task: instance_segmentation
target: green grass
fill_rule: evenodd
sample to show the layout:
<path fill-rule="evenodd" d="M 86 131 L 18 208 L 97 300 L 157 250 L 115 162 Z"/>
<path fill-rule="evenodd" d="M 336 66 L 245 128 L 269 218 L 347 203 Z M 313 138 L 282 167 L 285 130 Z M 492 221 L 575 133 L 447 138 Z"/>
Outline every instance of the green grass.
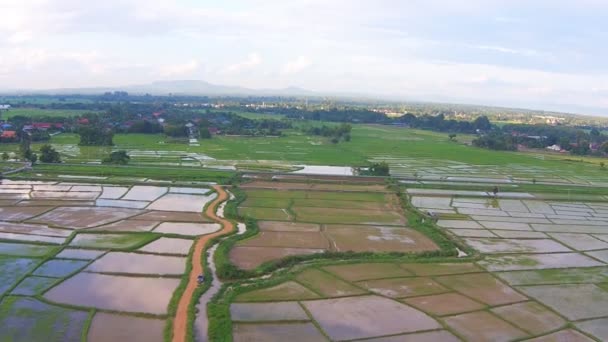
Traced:
<path fill-rule="evenodd" d="M 81 240 L 76 242 L 74 241 L 71 243 L 75 246 L 81 247 L 98 248 L 125 249 L 130 249 L 147 244 L 159 236 L 157 234 L 149 233 L 116 233 L 106 234 L 102 233 L 98 234 L 84 233 L 85 234 L 80 234 L 76 237 L 85 237 L 91 239 Z"/>
<path fill-rule="evenodd" d="M 33 118 L 42 117 L 69 117 L 78 116 L 87 113 L 91 113 L 95 111 L 87 110 L 81 110 L 63 109 L 59 110 L 55 109 L 28 108 L 27 108 L 11 108 L 10 110 L 2 113 L 2 119 L 9 119 L 15 116 L 25 116 Z"/>
<path fill-rule="evenodd" d="M 243 216 L 249 216 L 261 220 L 267 220 L 288 221 L 290 220 L 289 216 L 282 209 L 274 208 L 250 207 L 243 207 L 239 209 L 239 214 Z"/>
<path fill-rule="evenodd" d="M 33 172 L 19 174 L 24 177 L 36 177 L 35 174 L 43 174 L 44 177 L 52 178 L 61 175 L 99 176 L 112 177 L 127 177 L 148 178 L 160 180 L 183 181 L 211 181 L 223 183 L 230 183 L 236 174 L 236 172 L 215 170 L 190 168 L 147 166 L 122 166 L 100 165 L 82 165 L 60 164 L 39 164 L 34 167 Z"/>
<path fill-rule="evenodd" d="M 203 154 L 219 160 L 235 161 L 241 165 L 249 165 L 261 170 L 274 169 L 270 165 L 285 164 L 279 168 L 300 164 L 350 166 L 363 166 L 368 164 L 370 159 L 381 159 L 387 157 L 398 159 L 411 159 L 428 165 L 409 165 L 405 167 L 406 172 L 425 172 L 429 165 L 434 167 L 448 166 L 448 161 L 489 168 L 494 167 L 500 168 L 500 172 L 528 178 L 537 177 L 543 178 L 580 177 L 604 178 L 608 174 L 608 170 L 601 170 L 598 164 L 605 158 L 567 156 L 542 153 L 527 153 L 486 150 L 462 144 L 473 136 L 459 136 L 459 142 L 449 142 L 447 134 L 404 128 L 374 125 L 353 125 L 352 141 L 333 144 L 323 137 L 308 136 L 296 130 L 286 130 L 284 137 L 238 137 L 216 136 L 211 139 L 201 141 L 199 146 L 190 146 L 182 142 L 169 140 L 162 134 L 149 135 L 139 134 L 116 134 L 114 138 L 114 149 L 169 152 L 171 155 L 161 154 L 154 156 L 134 156 L 131 164 L 141 164 L 179 163 L 181 157 L 189 153 Z M 63 155 L 66 161 L 76 163 L 99 160 L 109 153 L 110 147 L 78 147 L 78 136 L 73 134 L 61 134 L 53 137 L 51 141 Z M 0 144 L 0 151 L 18 151 L 18 144 Z M 42 144 L 34 144 L 33 149 L 38 150 Z M 519 170 L 513 166 L 523 167 Z M 217 162 L 205 163 L 212 165 Z"/>
<path fill-rule="evenodd" d="M 260 198 L 281 200 L 296 199 L 312 199 L 334 201 L 357 201 L 381 203 L 385 201 L 385 193 L 363 192 L 341 192 L 319 191 L 311 191 L 293 190 L 289 191 L 277 190 L 253 189 L 247 189 L 246 192 L 248 198 L 255 198 L 256 200 Z"/>

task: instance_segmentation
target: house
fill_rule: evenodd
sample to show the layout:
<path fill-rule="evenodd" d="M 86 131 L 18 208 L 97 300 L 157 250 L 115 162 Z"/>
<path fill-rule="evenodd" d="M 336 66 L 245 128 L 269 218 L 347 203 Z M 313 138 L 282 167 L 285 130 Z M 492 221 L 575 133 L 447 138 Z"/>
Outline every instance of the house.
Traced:
<path fill-rule="evenodd" d="M 16 131 L 3 131 L 1 135 L 0 134 L 0 138 L 5 139 L 15 139 L 17 136 Z"/>
<path fill-rule="evenodd" d="M 8 110 L 12 107 L 10 105 L 6 104 L 2 105 L 0 105 L 0 110 Z"/>
<path fill-rule="evenodd" d="M 89 124 L 89 119 L 85 118 L 81 118 L 77 120 L 77 123 L 82 125 L 86 125 Z"/>
<path fill-rule="evenodd" d="M 558 152 L 562 150 L 562 149 L 559 145 L 555 144 L 554 145 L 548 146 L 545 148 L 549 150 Z"/>
<path fill-rule="evenodd" d="M 45 131 L 51 128 L 52 126 L 52 124 L 50 123 L 41 123 L 34 122 L 31 126 L 35 129 L 36 129 L 40 130 Z"/>

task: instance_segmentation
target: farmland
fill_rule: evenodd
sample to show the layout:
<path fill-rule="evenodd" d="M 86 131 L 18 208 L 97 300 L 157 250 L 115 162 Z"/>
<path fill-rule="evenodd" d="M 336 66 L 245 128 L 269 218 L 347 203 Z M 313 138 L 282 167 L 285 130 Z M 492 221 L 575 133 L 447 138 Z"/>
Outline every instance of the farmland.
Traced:
<path fill-rule="evenodd" d="M 142 338 L 147 341 L 163 341 L 172 327 L 171 323 L 182 286 L 187 274 L 188 260 L 195 239 L 218 230 L 220 226 L 201 214 L 202 210 L 216 195 L 210 188 L 201 187 L 152 186 L 148 185 L 118 186 L 113 184 L 63 183 L 33 181 L 4 181 L 0 188 L 0 271 L 0 323 L 3 339 L 19 341 L 58 340 L 75 340 L 104 341 L 127 338 Z"/>
<path fill-rule="evenodd" d="M 472 138 L 460 135 L 455 143 L 443 134 L 388 126 L 354 125 L 351 140 L 333 144 L 323 137 L 308 136 L 291 129 L 282 137 L 215 136 L 195 147 L 163 135 L 116 134 L 113 147 L 78 146 L 78 135 L 65 133 L 52 136 L 51 143 L 62 154 L 65 164 L 36 164 L 32 170 L 12 175 L 0 185 L 0 322 L 12 340 L 27 341 L 43 338 L 100 341 L 140 338 L 147 341 L 193 340 L 274 341 L 426 340 L 455 341 L 566 340 L 585 341 L 604 340 L 608 301 L 608 195 L 605 170 L 599 167 L 599 159 L 572 160 L 560 155 L 489 151 L 464 144 Z M 353 177 L 351 167 L 365 166 L 372 162 L 388 162 L 392 177 Z M 221 183 L 233 198 L 216 209 L 217 217 L 201 214 L 217 196 L 210 186 Z M 118 149 L 127 149 L 132 161 L 125 166 L 99 164 L 101 158 Z M 221 238 L 224 214 L 238 229 Z M 205 244 L 196 259 L 192 246 L 201 239 Z M 1 144 L 2 151 L 18 151 L 17 144 Z M 191 266 L 199 264 L 202 273 L 193 274 Z M 19 167 L 20 163 L 9 161 L 5 168 Z M 197 288 L 197 274 L 205 274 Z M 576 302 L 568 298 L 575 291 Z"/>
<path fill-rule="evenodd" d="M 385 161 L 390 164 L 392 176 L 401 177 L 434 178 L 461 177 L 487 177 L 491 178 L 558 181 L 564 183 L 599 183 L 607 172 L 599 167 L 600 158 L 576 158 L 557 154 L 492 151 L 465 145 L 472 138 L 464 135 L 457 138 L 458 142 L 449 141 L 445 134 L 396 127 L 367 125 L 354 125 L 351 141 L 333 144 L 323 137 L 308 136 L 296 131 L 286 131 L 285 137 L 247 137 L 217 136 L 209 140 L 201 141 L 200 146 L 190 146 L 186 143 L 172 140 L 162 135 L 118 134 L 114 137 L 115 146 L 102 148 L 78 146 L 78 136 L 73 134 L 62 134 L 52 137 L 51 144 L 60 152 L 66 163 L 97 163 L 112 150 L 127 150 L 132 159 L 131 164 L 145 166 L 179 166 L 246 170 L 274 170 L 293 171 L 304 165 L 362 166 L 374 161 Z M 0 151 L 18 152 L 18 144 L 0 144 Z M 33 151 L 39 150 L 41 144 L 33 144 Z"/>
<path fill-rule="evenodd" d="M 210 305 L 210 313 L 231 321 L 212 322 L 210 333 L 212 339 L 229 333 L 235 341 L 292 338 L 309 341 L 374 340 L 508 341 L 512 340 L 583 341 L 604 340 L 608 337 L 605 332 L 608 298 L 605 285 L 608 280 L 608 215 L 608 198 L 597 197 L 590 201 L 547 198 L 547 194 L 512 191 L 495 195 L 482 191 L 455 191 L 440 189 L 420 189 L 403 186 L 413 211 L 406 211 L 409 215 L 433 213 L 437 219 L 436 226 L 459 246 L 469 246 L 471 255 L 458 258 L 431 255 L 420 260 L 411 255 L 395 255 L 388 259 L 365 256 L 321 260 L 278 273 L 272 278 L 242 282 L 225 286 L 224 294 Z M 275 197 L 279 201 L 269 202 L 269 190 L 257 194 L 254 185 L 244 190 L 250 194 L 241 205 L 250 209 L 260 199 L 259 205 L 273 209 L 287 203 L 289 212 L 296 200 L 310 198 L 310 194 L 281 190 Z M 318 232 L 317 223 L 298 222 L 300 215 L 268 224 L 261 220 L 259 239 L 262 245 L 271 241 L 264 233 L 285 227 L 286 231 Z M 324 215 L 316 215 L 315 220 L 324 220 Z M 262 211 L 247 214 L 266 214 Z"/>

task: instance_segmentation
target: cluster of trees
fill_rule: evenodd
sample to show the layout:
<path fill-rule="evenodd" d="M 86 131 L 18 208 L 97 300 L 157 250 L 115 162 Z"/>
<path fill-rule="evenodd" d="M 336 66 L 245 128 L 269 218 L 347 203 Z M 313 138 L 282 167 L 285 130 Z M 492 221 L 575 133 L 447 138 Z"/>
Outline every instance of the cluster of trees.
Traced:
<path fill-rule="evenodd" d="M 349 124 L 342 124 L 337 126 L 328 126 L 324 125 L 319 127 L 312 126 L 314 127 L 303 128 L 303 130 L 306 134 L 311 135 L 321 136 L 330 138 L 332 143 L 336 144 L 342 141 L 351 141 L 351 134 L 352 126 Z"/>
<path fill-rule="evenodd" d="M 361 175 L 374 176 L 389 176 L 390 174 L 390 168 L 388 163 L 384 162 L 379 162 L 377 163 L 373 163 L 366 169 L 359 169 L 357 170 L 357 174 Z"/>
<path fill-rule="evenodd" d="M 111 130 L 104 127 L 94 126 L 82 126 L 78 129 L 78 133 L 80 137 L 79 146 L 113 146 L 113 133 Z"/>
<path fill-rule="evenodd" d="M 517 145 L 515 141 L 511 135 L 505 134 L 501 132 L 496 131 L 489 134 L 480 136 L 472 141 L 473 145 L 478 147 L 490 149 L 495 150 L 500 150 L 513 151 L 517 150 Z"/>
<path fill-rule="evenodd" d="M 45 144 L 40 149 L 40 161 L 46 163 L 61 163 L 60 153 L 56 151 L 51 145 Z"/>
<path fill-rule="evenodd" d="M 123 150 L 118 150 L 120 151 L 116 151 L 112 152 L 106 157 L 102 159 L 102 163 L 104 164 L 125 165 L 130 161 L 130 156 L 128 156 L 127 152 Z"/>
<path fill-rule="evenodd" d="M 492 129 L 492 126 L 489 120 L 486 116 L 480 116 L 472 121 L 461 121 L 452 119 L 446 120 L 444 115 L 440 114 L 435 116 L 425 115 L 418 117 L 408 113 L 394 120 L 397 122 L 403 123 L 413 128 L 443 132 L 448 132 L 468 134 L 475 133 L 479 131 L 488 131 Z"/>
<path fill-rule="evenodd" d="M 133 123 L 128 129 L 128 133 L 154 134 L 157 134 L 163 132 L 163 128 L 161 124 L 157 122 L 153 121 L 145 120 L 140 120 Z"/>

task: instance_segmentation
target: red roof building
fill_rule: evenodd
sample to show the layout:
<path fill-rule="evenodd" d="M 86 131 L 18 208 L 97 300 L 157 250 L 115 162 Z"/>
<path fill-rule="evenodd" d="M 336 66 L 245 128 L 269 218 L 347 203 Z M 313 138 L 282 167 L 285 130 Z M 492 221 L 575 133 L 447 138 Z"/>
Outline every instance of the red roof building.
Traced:
<path fill-rule="evenodd" d="M 16 131 L 3 131 L 1 135 L 0 134 L 0 138 L 6 139 L 10 139 L 18 137 L 17 136 Z"/>

